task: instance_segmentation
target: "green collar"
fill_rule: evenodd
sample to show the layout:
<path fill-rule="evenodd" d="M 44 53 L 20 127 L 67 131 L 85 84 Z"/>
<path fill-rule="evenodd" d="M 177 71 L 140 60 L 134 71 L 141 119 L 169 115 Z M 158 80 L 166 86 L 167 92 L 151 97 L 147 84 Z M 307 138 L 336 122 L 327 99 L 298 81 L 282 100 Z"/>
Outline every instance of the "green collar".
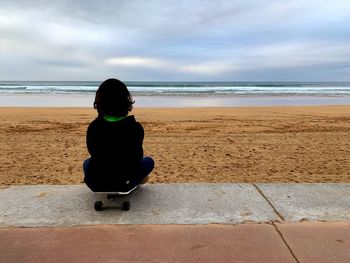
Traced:
<path fill-rule="evenodd" d="M 117 122 L 122 120 L 128 116 L 118 117 L 105 114 L 104 116 L 104 120 L 105 120 L 109 122 Z"/>

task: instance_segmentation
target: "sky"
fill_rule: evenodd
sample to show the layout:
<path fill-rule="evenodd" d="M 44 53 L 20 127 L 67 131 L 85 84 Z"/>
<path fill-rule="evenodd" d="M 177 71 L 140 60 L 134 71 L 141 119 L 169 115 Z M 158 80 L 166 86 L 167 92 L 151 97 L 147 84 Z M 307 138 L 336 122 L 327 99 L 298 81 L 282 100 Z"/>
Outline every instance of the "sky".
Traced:
<path fill-rule="evenodd" d="M 102 1 L 82 0 L 0 0 L 0 80 L 101 80 L 111 77 L 119 78 L 124 81 L 350 81 L 350 0 L 345 0 L 264 0 L 248 0 L 244 1 L 232 0 L 147 0 L 106 0 Z"/>

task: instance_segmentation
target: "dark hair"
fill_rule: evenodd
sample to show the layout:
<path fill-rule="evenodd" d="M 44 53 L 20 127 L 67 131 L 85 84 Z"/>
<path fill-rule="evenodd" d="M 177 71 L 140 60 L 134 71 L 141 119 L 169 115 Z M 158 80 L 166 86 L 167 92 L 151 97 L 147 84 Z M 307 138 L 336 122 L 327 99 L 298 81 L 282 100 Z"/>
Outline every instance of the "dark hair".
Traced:
<path fill-rule="evenodd" d="M 106 114 L 114 116 L 118 116 L 120 117 L 125 116 L 132 110 L 134 102 L 130 93 L 125 84 L 119 80 L 111 78 L 103 81 L 97 90 L 94 103 L 94 107 L 97 111 L 100 116 Z"/>

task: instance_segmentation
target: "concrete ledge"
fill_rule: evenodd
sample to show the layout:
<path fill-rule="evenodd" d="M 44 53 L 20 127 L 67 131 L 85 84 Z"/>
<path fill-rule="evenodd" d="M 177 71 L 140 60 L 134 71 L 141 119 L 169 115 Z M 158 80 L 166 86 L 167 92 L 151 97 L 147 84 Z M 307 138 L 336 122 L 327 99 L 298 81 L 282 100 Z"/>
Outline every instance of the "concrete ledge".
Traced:
<path fill-rule="evenodd" d="M 289 184 L 256 184 L 257 186 L 275 209 L 283 216 L 284 220 L 289 222 L 308 221 L 345 221 L 350 220 L 350 184 L 331 183 L 307 184 L 291 183 Z"/>
<path fill-rule="evenodd" d="M 105 224 L 208 224 L 212 223 L 229 224 L 234 224 L 246 221 L 259 222 L 264 222 L 276 220 L 277 216 L 269 205 L 251 184 L 156 184 L 142 187 L 128 197 L 131 201 L 131 210 L 126 212 L 119 209 L 112 209 L 96 212 L 93 208 L 95 200 L 102 200 L 107 203 L 104 195 L 92 192 L 83 185 L 70 185 L 58 186 L 48 185 L 26 186 L 14 186 L 0 190 L 0 209 L 1 213 L 0 226 L 7 227 L 67 226 Z"/>
<path fill-rule="evenodd" d="M 265 222 L 279 219 L 274 211 L 252 185 L 248 184 L 159 184 L 157 185 L 150 185 L 136 192 L 132 199 L 132 208 L 130 212 L 125 213 L 120 222 L 126 224 L 232 224 L 241 223 L 246 221 L 257 222 Z"/>
<path fill-rule="evenodd" d="M 343 221 L 350 220 L 350 184 L 256 184 L 256 188 L 253 184 L 155 184 L 144 186 L 127 197 L 131 202 L 131 210 L 127 212 L 117 209 L 110 209 L 99 212 L 94 211 L 94 200 L 103 200 L 106 204 L 105 195 L 91 192 L 85 185 L 45 185 L 0 187 L 0 227 L 33 227 L 122 224 L 234 224 L 246 222 L 297 221 L 303 220 L 314 221 Z"/>

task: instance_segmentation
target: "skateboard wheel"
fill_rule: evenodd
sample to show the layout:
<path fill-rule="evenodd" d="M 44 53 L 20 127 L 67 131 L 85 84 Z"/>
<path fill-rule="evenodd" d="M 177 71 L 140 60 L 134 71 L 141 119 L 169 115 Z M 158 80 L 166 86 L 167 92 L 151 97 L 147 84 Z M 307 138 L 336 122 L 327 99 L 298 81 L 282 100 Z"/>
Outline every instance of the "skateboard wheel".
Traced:
<path fill-rule="evenodd" d="M 96 201 L 94 205 L 95 210 L 97 211 L 101 211 L 102 209 L 103 204 L 102 201 Z"/>
<path fill-rule="evenodd" d="M 123 204 L 123 210 L 125 211 L 129 211 L 130 209 L 130 201 L 124 201 Z"/>

